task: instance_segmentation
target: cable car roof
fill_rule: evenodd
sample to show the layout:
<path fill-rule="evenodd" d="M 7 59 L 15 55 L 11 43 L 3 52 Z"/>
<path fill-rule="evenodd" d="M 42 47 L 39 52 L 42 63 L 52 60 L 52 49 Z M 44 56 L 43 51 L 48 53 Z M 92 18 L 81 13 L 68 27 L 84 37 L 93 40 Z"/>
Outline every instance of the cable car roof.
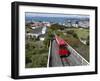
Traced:
<path fill-rule="evenodd" d="M 65 41 L 61 38 L 57 36 L 55 36 L 56 42 L 57 40 L 58 45 L 65 45 L 66 44 Z"/>

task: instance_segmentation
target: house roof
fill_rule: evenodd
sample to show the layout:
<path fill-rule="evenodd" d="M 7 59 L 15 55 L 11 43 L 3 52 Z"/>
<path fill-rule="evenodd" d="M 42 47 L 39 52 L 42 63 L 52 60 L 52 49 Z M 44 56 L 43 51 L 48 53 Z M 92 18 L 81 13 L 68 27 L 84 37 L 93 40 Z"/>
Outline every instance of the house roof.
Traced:
<path fill-rule="evenodd" d="M 33 29 L 32 33 L 37 34 L 42 33 L 42 27 L 37 28 Z"/>

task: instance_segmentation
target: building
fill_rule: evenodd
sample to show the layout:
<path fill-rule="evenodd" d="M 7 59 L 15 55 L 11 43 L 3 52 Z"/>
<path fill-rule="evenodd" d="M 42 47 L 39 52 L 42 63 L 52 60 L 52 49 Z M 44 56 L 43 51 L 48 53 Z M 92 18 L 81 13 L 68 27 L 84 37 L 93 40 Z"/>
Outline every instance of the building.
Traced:
<path fill-rule="evenodd" d="M 79 28 L 79 21 L 73 21 L 72 24 L 72 26 L 77 28 L 78 26 Z"/>
<path fill-rule="evenodd" d="M 39 34 L 39 39 L 42 41 L 46 40 L 45 39 L 45 34 L 41 34 L 40 36 Z"/>
<path fill-rule="evenodd" d="M 67 22 L 67 26 L 70 27 L 72 26 L 72 24 L 71 20 L 68 20 Z"/>
<path fill-rule="evenodd" d="M 35 27 L 35 29 L 32 29 L 34 30 L 30 33 L 28 33 L 25 35 L 29 38 L 32 37 L 36 37 L 36 39 L 40 39 L 42 42 L 45 38 L 45 35 L 47 31 L 47 27 L 46 26 L 42 27 L 41 26 L 39 27 Z"/>
<path fill-rule="evenodd" d="M 79 21 L 79 26 L 85 28 L 89 28 L 89 21 L 83 20 L 85 21 Z"/>

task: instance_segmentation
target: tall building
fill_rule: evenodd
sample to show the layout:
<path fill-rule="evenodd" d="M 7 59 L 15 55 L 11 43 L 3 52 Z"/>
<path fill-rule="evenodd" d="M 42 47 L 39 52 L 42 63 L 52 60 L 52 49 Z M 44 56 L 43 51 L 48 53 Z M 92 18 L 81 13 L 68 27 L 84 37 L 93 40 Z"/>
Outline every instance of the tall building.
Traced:
<path fill-rule="evenodd" d="M 70 27 L 72 26 L 71 20 L 67 20 L 67 26 Z"/>

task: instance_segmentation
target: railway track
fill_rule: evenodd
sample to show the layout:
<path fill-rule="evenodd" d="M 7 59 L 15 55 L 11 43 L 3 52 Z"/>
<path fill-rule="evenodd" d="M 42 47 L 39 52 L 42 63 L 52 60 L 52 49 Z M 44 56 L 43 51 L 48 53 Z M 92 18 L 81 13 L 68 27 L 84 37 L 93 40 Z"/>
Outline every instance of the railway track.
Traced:
<path fill-rule="evenodd" d="M 61 58 L 62 65 L 65 66 L 70 66 L 70 64 L 69 60 L 65 57 L 66 58 Z"/>

